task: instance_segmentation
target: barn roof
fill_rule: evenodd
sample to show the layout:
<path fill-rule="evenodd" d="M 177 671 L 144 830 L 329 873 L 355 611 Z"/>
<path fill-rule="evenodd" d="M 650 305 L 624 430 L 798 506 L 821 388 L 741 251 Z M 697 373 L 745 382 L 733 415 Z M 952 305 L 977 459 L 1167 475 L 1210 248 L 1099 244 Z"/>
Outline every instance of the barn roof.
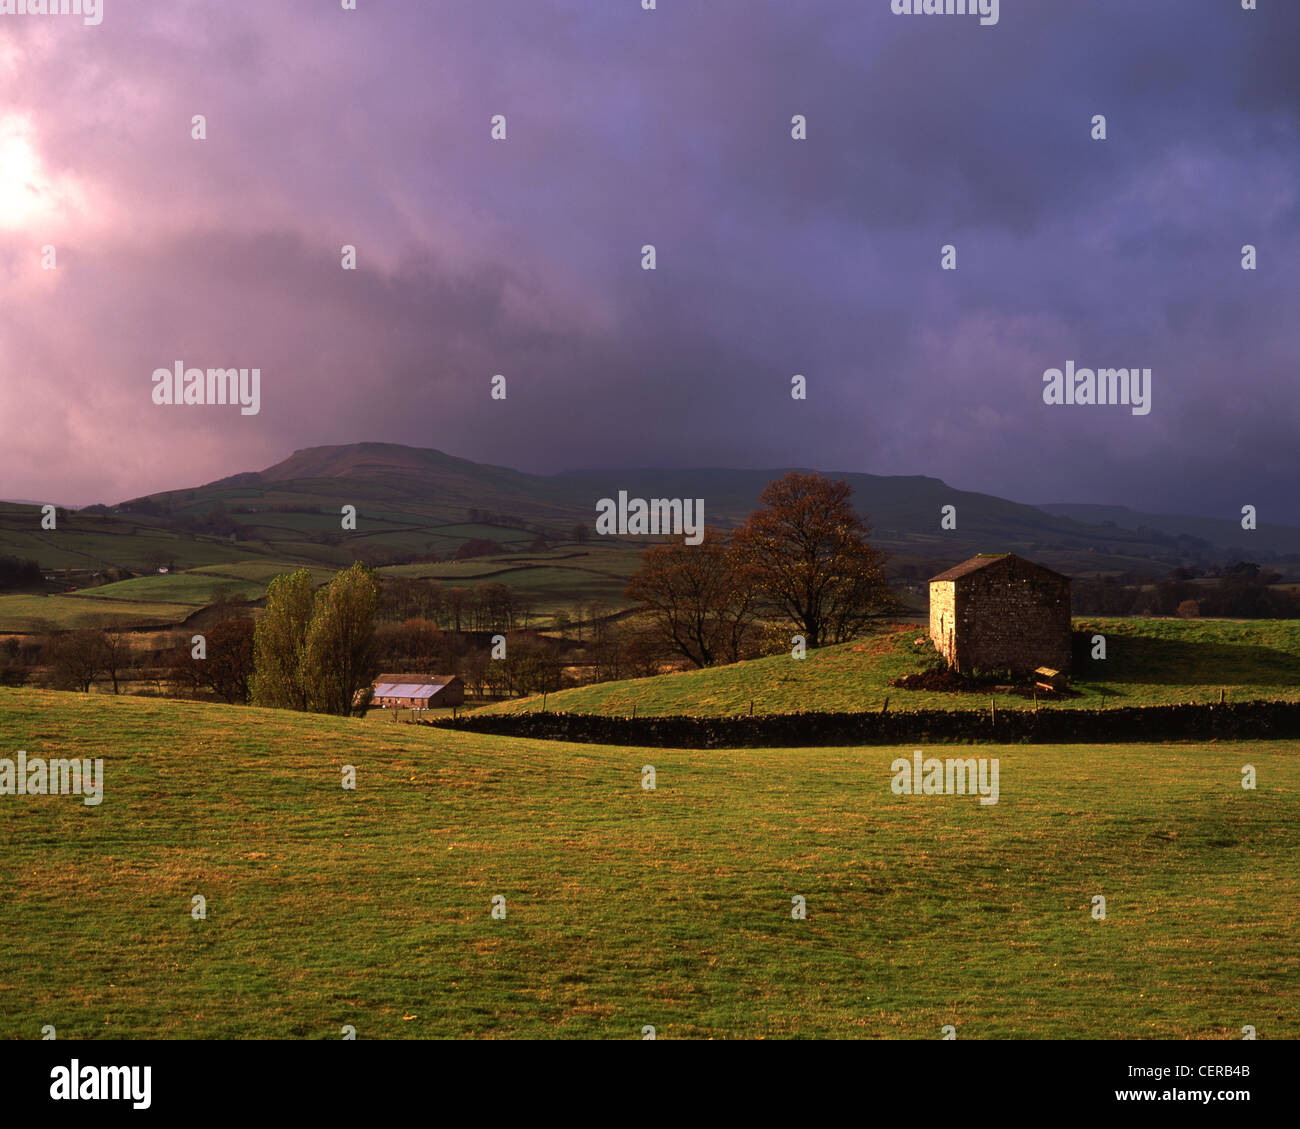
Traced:
<path fill-rule="evenodd" d="M 375 687 L 375 696 L 382 697 L 394 697 L 414 699 L 430 698 L 444 687 L 446 683 L 401 683 L 397 684 L 380 684 Z"/>
<path fill-rule="evenodd" d="M 931 578 L 930 583 L 949 581 L 954 581 L 995 564 L 1011 560 L 1015 560 L 1032 568 L 1068 581 L 1067 577 L 1043 566 L 1008 553 L 998 554 L 979 554 L 956 566 Z"/>
<path fill-rule="evenodd" d="M 416 676 L 404 675 L 387 675 L 381 674 L 375 683 L 373 692 L 375 697 L 394 697 L 416 699 L 431 698 L 457 678 L 455 675 Z"/>

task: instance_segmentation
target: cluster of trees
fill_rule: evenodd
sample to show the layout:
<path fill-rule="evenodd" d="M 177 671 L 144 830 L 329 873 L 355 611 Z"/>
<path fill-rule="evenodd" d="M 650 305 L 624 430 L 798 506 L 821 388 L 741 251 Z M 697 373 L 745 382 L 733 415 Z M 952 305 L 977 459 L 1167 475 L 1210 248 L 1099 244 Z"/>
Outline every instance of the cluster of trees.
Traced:
<path fill-rule="evenodd" d="M 317 592 L 308 569 L 276 577 L 268 587 L 265 612 L 256 623 L 253 641 L 253 674 L 248 688 L 254 705 L 347 716 L 368 706 L 378 665 L 374 639 L 380 588 L 371 569 L 358 563 L 337 575 Z"/>
<path fill-rule="evenodd" d="M 170 680 L 188 688 L 195 694 L 206 690 L 232 705 L 249 703 L 254 669 L 254 625 L 251 619 L 237 618 L 220 620 L 204 634 L 204 653 L 201 658 L 196 655 L 194 646 L 183 647 L 175 657 L 170 673 Z"/>
<path fill-rule="evenodd" d="M 138 679 L 151 661 L 170 661 L 171 655 L 165 650 L 151 650 L 130 634 L 101 626 L 84 625 L 72 630 L 56 630 L 44 620 L 38 632 L 21 639 L 10 637 L 0 641 L 0 685 L 21 686 L 38 679 L 51 688 L 86 692 L 97 683 L 107 683 L 115 694 L 125 692 L 130 683 Z"/>
<path fill-rule="evenodd" d="M 43 573 L 37 561 L 8 555 L 0 555 L 0 589 L 32 587 L 40 584 L 43 579 Z"/>
<path fill-rule="evenodd" d="M 504 632 L 527 628 L 533 613 L 533 599 L 499 582 L 485 581 L 471 587 L 445 586 L 435 581 L 405 578 L 386 578 L 381 582 L 379 618 L 387 622 L 403 622 L 409 619 L 427 619 L 440 628 L 455 631 L 477 631 Z"/>
<path fill-rule="evenodd" d="M 758 623 L 778 619 L 804 638 L 807 648 L 850 640 L 872 619 L 897 607 L 882 572 L 884 555 L 867 544 L 868 526 L 851 508 L 849 484 L 812 473 L 792 472 L 769 484 L 760 497 L 761 507 L 728 536 L 710 527 L 697 547 L 678 542 L 647 549 L 641 568 L 630 580 L 625 593 L 640 606 L 664 649 L 700 667 L 742 659 L 759 643 Z"/>
<path fill-rule="evenodd" d="M 564 663 L 558 646 L 550 640 L 537 636 L 506 637 L 506 651 L 503 657 L 496 659 L 487 658 L 481 650 L 475 653 L 467 685 L 471 691 L 482 696 L 504 697 L 558 691 L 564 684 Z"/>
<path fill-rule="evenodd" d="M 85 627 L 51 635 L 43 646 L 43 659 L 49 669 L 49 680 L 52 687 L 86 692 L 101 676 L 111 683 L 113 693 L 118 694 L 125 675 L 132 663 L 132 647 L 127 634 L 107 629 Z"/>
<path fill-rule="evenodd" d="M 28 682 L 32 668 L 40 661 L 43 649 L 39 640 L 30 639 L 22 640 L 12 636 L 0 640 L 0 686 L 21 686 Z"/>
<path fill-rule="evenodd" d="M 598 682 L 651 676 L 661 673 L 666 666 L 680 664 L 681 656 L 665 639 L 661 631 L 640 616 L 624 619 L 593 620 L 590 644 L 584 648 L 584 656 L 589 663 L 591 680 Z"/>
<path fill-rule="evenodd" d="M 464 588 L 463 630 L 416 615 L 400 622 L 379 622 L 384 597 L 376 577 L 362 565 L 355 565 L 317 592 L 307 569 L 275 579 L 269 587 L 266 612 L 256 624 L 246 600 L 232 592 L 214 587 L 208 612 L 214 624 L 199 633 L 177 633 L 161 644 L 98 626 L 58 632 L 46 623 L 38 636 L 0 640 L 0 685 L 23 685 L 41 668 L 49 686 L 85 692 L 102 680 L 121 693 L 128 682 L 170 683 L 195 696 L 211 696 L 233 704 L 259 704 L 340 714 L 365 707 L 376 674 L 382 669 L 461 674 L 472 696 L 504 696 L 558 690 L 577 647 L 514 627 L 470 629 L 471 622 L 506 624 L 519 618 L 520 605 L 507 602 L 514 594 L 503 585 L 484 586 L 480 593 Z M 387 594 L 390 612 L 397 603 L 428 605 L 428 595 L 441 592 L 437 585 L 399 580 Z M 505 636 L 505 653 L 493 659 L 493 635 Z M 609 650 L 606 629 L 599 655 Z M 454 597 L 447 617 L 456 615 Z"/>
<path fill-rule="evenodd" d="M 1180 568 L 1154 584 L 1137 574 L 1076 579 L 1072 586 L 1072 610 L 1078 615 L 1149 616 L 1204 616 L 1234 618 L 1300 618 L 1300 588 L 1278 588 L 1282 575 L 1251 562 L 1239 562 L 1204 577 L 1199 570 Z"/>
<path fill-rule="evenodd" d="M 444 630 L 430 619 L 412 618 L 398 624 L 379 624 L 375 634 L 375 648 L 381 670 L 389 670 L 461 675 L 470 695 L 501 697 L 556 690 L 561 686 L 565 664 L 562 644 L 532 632 L 501 633 L 505 641 L 504 655 L 493 659 L 491 637 Z"/>

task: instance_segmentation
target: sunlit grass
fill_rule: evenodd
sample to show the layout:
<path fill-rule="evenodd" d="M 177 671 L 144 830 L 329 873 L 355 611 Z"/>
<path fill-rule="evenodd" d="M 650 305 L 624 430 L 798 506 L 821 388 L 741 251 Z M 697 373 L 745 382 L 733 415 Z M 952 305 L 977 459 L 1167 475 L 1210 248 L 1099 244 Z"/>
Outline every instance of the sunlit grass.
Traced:
<path fill-rule="evenodd" d="M 1296 743 L 963 748 L 961 755 L 1000 757 L 1001 800 L 893 795 L 889 762 L 912 749 L 836 748 L 696 752 L 575 746 L 213 705 L 0 689 L 0 755 L 104 757 L 105 801 L 89 808 L 76 797 L 0 797 L 0 1036 L 34 1039 L 50 1023 L 62 1037 L 335 1037 L 351 1022 L 361 1038 L 477 1036 L 636 1038 L 648 1023 L 663 1037 L 938 1037 L 942 1024 L 955 1023 L 962 1038 L 1036 1037 L 1235 1038 L 1248 1022 L 1266 1039 L 1300 1036 L 1300 959 L 1295 944 L 1300 891 Z M 808 921 L 791 920 L 791 896 L 807 898 Z M 192 895 L 207 898 L 208 920 L 190 919 Z M 1257 767 L 1258 791 L 1240 787 L 1244 763 Z M 357 766 L 357 791 L 341 788 L 343 764 Z M 1095 894 L 1109 900 L 1104 923 L 1088 914 Z M 507 898 L 507 920 L 490 918 L 492 895 Z M 643 765 L 656 767 L 658 790 L 640 788 Z"/>

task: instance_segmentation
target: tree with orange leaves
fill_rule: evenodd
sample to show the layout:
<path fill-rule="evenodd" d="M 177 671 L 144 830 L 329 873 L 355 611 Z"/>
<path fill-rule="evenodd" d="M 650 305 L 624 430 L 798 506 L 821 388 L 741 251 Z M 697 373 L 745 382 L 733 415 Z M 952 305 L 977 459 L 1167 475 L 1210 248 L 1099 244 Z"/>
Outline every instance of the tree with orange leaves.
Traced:
<path fill-rule="evenodd" d="M 868 526 L 850 505 L 851 487 L 843 480 L 833 482 L 820 474 L 792 471 L 767 486 L 760 497 L 763 507 L 750 515 L 745 524 L 733 533 L 733 549 L 741 583 L 752 587 L 762 601 L 792 620 L 809 648 L 845 641 L 858 634 L 870 619 L 895 606 L 882 571 L 885 555 L 867 544 Z"/>

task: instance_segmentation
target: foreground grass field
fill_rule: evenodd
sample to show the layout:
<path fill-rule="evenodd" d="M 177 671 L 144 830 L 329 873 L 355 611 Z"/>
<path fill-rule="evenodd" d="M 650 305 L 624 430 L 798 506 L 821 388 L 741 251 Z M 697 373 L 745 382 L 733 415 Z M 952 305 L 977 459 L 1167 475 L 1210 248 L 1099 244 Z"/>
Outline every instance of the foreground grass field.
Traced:
<path fill-rule="evenodd" d="M 32 1039 L 51 1023 L 62 1037 L 338 1038 L 347 1023 L 363 1038 L 474 1036 L 637 1038 L 648 1023 L 663 1037 L 935 1037 L 951 1022 L 961 1037 L 1237 1038 L 1248 1023 L 1265 1039 L 1300 1037 L 1300 957 L 1294 944 L 1300 907 L 1300 757 L 1294 744 L 963 749 L 1000 759 L 1000 803 L 982 807 L 973 796 L 894 796 L 889 763 L 905 749 L 681 751 L 566 746 L 201 704 L 0 689 L 0 755 L 104 757 L 104 802 L 88 808 L 76 796 L 0 796 L 0 1037 Z M 1240 787 L 1244 763 L 1257 767 L 1258 791 Z M 340 788 L 342 765 L 357 766 L 357 790 Z M 190 919 L 193 895 L 207 898 L 207 921 Z M 791 920 L 792 896 L 807 898 L 808 920 Z M 1108 898 L 1105 922 L 1088 914 L 1095 894 Z M 657 791 L 639 787 L 644 764 L 656 767 Z M 490 900 L 506 898 L 506 920 L 490 917 Z"/>
<path fill-rule="evenodd" d="M 785 654 L 730 665 L 580 687 L 547 695 L 547 710 L 602 714 L 729 716 L 748 713 L 784 713 L 802 710 L 841 711 L 880 710 L 888 697 L 890 710 L 986 708 L 991 700 L 987 691 L 976 694 L 905 690 L 890 686 L 890 680 L 927 669 L 938 658 L 923 625 L 885 625 L 876 635 L 851 643 L 817 649 L 798 661 Z M 1176 620 L 1127 618 L 1074 620 L 1074 630 L 1105 635 L 1108 655 L 1104 661 L 1087 660 L 1071 680 L 1077 696 L 1038 705 L 1042 708 L 1102 708 L 1218 701 L 1221 688 L 1231 700 L 1300 700 L 1300 620 Z M 522 713 L 542 708 L 540 695 L 493 704 L 485 713 Z M 996 696 L 997 709 L 1033 709 L 1033 699 L 1005 693 Z"/>

